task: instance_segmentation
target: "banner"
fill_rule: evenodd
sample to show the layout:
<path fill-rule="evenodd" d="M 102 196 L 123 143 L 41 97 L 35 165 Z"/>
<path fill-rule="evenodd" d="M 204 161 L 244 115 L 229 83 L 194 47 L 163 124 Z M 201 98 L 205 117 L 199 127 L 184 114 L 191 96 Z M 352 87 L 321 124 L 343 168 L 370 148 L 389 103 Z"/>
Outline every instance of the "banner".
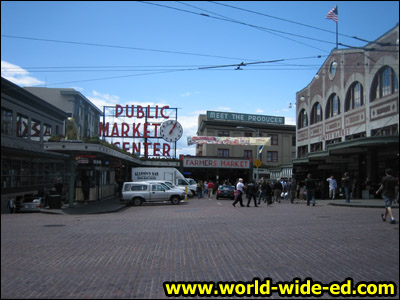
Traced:
<path fill-rule="evenodd" d="M 187 139 L 188 145 L 201 144 L 217 144 L 230 145 L 234 145 L 247 146 L 245 145 L 253 146 L 260 145 L 265 146 L 270 146 L 270 137 L 224 137 L 202 136 L 196 136 L 190 137 L 190 135 Z"/>

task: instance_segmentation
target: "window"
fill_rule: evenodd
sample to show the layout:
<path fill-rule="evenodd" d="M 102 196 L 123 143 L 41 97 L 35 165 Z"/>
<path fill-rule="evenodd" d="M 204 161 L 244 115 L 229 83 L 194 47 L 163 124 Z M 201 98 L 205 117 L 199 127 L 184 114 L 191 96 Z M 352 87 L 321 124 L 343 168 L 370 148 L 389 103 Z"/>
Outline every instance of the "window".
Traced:
<path fill-rule="evenodd" d="M 41 131 L 41 122 L 39 120 L 31 119 L 31 139 L 35 141 L 40 141 Z"/>
<path fill-rule="evenodd" d="M 218 131 L 218 136 L 221 137 L 229 137 L 230 136 L 229 131 Z"/>
<path fill-rule="evenodd" d="M 245 159 L 249 159 L 252 158 L 252 150 L 244 150 L 244 157 Z"/>
<path fill-rule="evenodd" d="M 229 156 L 229 149 L 218 149 L 218 151 L 217 156 L 220 157 L 228 158 Z"/>
<path fill-rule="evenodd" d="M 44 137 L 44 141 L 48 141 L 49 137 L 50 138 L 52 134 L 52 126 L 48 124 L 45 123 L 44 126 L 44 131 L 43 135 Z"/>
<path fill-rule="evenodd" d="M 21 114 L 17 114 L 17 137 L 21 137 L 27 139 L 28 137 L 28 117 Z"/>
<path fill-rule="evenodd" d="M 391 67 L 386 66 L 380 69 L 376 75 L 373 81 L 371 91 L 371 101 L 390 95 L 394 93 L 398 92 L 398 79 L 394 71 Z"/>
<path fill-rule="evenodd" d="M 326 107 L 326 119 L 333 117 L 340 114 L 340 101 L 338 96 L 336 95 L 338 94 L 332 94 L 329 98 Z"/>
<path fill-rule="evenodd" d="M 360 82 L 354 82 L 350 87 L 347 93 L 345 103 L 345 111 L 348 111 L 363 105 L 364 104 L 363 93 L 363 87 Z"/>
<path fill-rule="evenodd" d="M 318 143 L 311 144 L 310 147 L 310 152 L 315 152 L 322 151 L 322 142 L 318 142 Z"/>
<path fill-rule="evenodd" d="M 132 185 L 130 188 L 131 191 L 142 191 L 147 190 L 147 186 L 145 185 Z M 124 188 L 126 189 L 125 190 L 129 191 L 127 190 L 129 190 L 129 186 L 128 186 Z"/>
<path fill-rule="evenodd" d="M 1 107 L 1 133 L 4 134 L 8 135 L 12 135 L 13 123 L 13 114 L 11 110 Z"/>
<path fill-rule="evenodd" d="M 337 66 L 337 62 L 335 61 L 334 61 L 330 64 L 329 71 L 329 75 L 330 79 L 333 79 L 336 73 Z"/>
<path fill-rule="evenodd" d="M 152 191 L 165 191 L 165 188 L 160 184 L 155 184 L 157 185 L 152 185 Z"/>
<path fill-rule="evenodd" d="M 271 134 L 267 135 L 271 138 L 271 145 L 276 145 L 280 144 L 278 142 L 278 135 L 276 134 Z"/>
<path fill-rule="evenodd" d="M 306 112 L 305 109 L 302 109 L 300 112 L 298 120 L 298 123 L 299 129 L 304 128 L 308 126 L 308 117 Z"/>
<path fill-rule="evenodd" d="M 278 152 L 276 151 L 267 151 L 267 162 L 278 162 Z"/>
<path fill-rule="evenodd" d="M 306 145 L 304 146 L 302 146 L 298 147 L 298 151 L 297 149 L 298 154 L 298 158 L 306 157 L 306 156 L 308 152 L 308 146 Z"/>
<path fill-rule="evenodd" d="M 311 113 L 311 118 L 310 123 L 311 125 L 319 122 L 322 121 L 322 110 L 321 106 L 319 102 L 318 102 L 313 105 Z"/>

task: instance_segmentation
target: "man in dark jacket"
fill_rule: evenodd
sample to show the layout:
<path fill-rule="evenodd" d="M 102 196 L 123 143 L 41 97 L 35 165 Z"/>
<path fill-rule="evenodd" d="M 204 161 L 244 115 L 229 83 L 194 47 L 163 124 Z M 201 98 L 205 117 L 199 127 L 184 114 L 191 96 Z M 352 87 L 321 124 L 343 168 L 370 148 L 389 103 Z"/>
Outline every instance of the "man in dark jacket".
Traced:
<path fill-rule="evenodd" d="M 382 191 L 383 191 L 382 196 L 384 200 L 385 208 L 385 213 L 381 215 L 382 221 L 386 221 L 387 214 L 389 214 L 391 218 L 391 224 L 395 224 L 396 222 L 392 212 L 392 202 L 396 197 L 396 188 L 398 181 L 399 180 L 392 176 L 392 172 L 391 169 L 386 169 L 385 174 L 387 175 L 382 179 L 382 183 L 380 187 L 376 192 L 376 194 L 378 194 Z"/>
<path fill-rule="evenodd" d="M 254 199 L 255 208 L 256 207 L 257 207 L 256 197 L 257 193 L 257 189 L 255 184 L 253 180 L 251 180 L 247 186 L 246 192 L 246 196 L 248 201 L 247 204 L 247 206 L 248 208 L 252 198 Z"/>

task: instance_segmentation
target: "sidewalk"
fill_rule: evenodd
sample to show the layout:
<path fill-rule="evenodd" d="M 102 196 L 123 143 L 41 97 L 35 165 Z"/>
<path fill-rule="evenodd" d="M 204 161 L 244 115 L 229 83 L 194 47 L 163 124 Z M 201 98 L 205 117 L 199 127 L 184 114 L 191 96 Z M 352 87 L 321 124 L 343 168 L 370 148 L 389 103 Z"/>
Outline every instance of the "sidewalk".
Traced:
<path fill-rule="evenodd" d="M 125 208 L 127 206 L 122 202 L 120 202 L 120 198 L 111 198 L 101 201 L 94 201 L 87 204 L 79 203 L 75 202 L 73 207 L 71 209 L 68 204 L 63 204 L 62 209 L 56 209 L 42 208 L 40 213 L 57 214 L 77 215 L 90 214 L 97 214 L 117 212 Z M 316 199 L 316 205 L 330 205 L 335 206 L 354 207 L 377 208 L 384 208 L 383 199 L 351 199 L 350 203 L 346 203 L 345 199 L 331 200 L 326 199 L 324 200 Z M 295 200 L 295 204 L 306 204 L 306 200 Z M 399 208 L 399 204 L 395 203 L 391 208 Z M 193 197 L 189 202 L 194 200 L 195 201 L 198 199 Z M 288 201 L 282 201 L 282 203 L 291 203 Z"/>
<path fill-rule="evenodd" d="M 61 208 L 62 209 L 58 209 L 42 208 L 40 213 L 55 214 L 80 215 L 87 214 L 98 214 L 116 212 L 121 210 L 126 207 L 126 204 L 120 201 L 120 198 L 111 198 L 100 201 L 93 201 L 86 204 L 79 202 L 74 202 L 73 207 L 69 207 L 69 204 L 63 204 Z"/>

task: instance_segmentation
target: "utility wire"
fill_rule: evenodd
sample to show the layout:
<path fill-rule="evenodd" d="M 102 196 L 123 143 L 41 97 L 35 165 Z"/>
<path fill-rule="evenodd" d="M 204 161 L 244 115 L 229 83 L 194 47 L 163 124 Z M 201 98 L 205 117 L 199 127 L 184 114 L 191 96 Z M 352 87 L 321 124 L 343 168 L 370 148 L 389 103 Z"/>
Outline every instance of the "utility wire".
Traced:
<path fill-rule="evenodd" d="M 290 20 L 283 18 L 278 17 L 255 11 L 250 10 L 227 4 L 214 1 L 206 1 L 208 2 L 219 5 L 239 10 L 244 11 L 255 14 L 260 15 L 271 18 L 283 21 L 302 26 L 329 33 L 336 34 L 336 32 L 328 30 L 314 26 Z M 372 43 L 377 44 L 381 46 L 396 46 L 396 45 L 389 43 L 382 43 L 374 41 L 370 41 L 356 36 L 353 36 L 341 33 L 337 34 L 344 37 L 350 38 L 369 43 Z"/>
<path fill-rule="evenodd" d="M 155 49 L 143 48 L 124 46 L 113 45 L 93 43 L 81 42 L 71 41 L 67 41 L 51 39 L 37 38 L 20 36 L 8 35 L 3 35 L 2 33 L 1 37 L 19 39 L 31 40 L 48 42 L 57 43 L 62 43 L 80 45 L 100 47 L 105 47 L 123 49 L 146 51 L 159 52 L 173 54 L 189 55 L 196 56 L 208 57 L 217 58 L 227 59 L 244 60 L 256 61 L 257 60 L 243 58 L 231 57 L 212 55 L 196 53 L 182 52 L 178 51 L 174 51 Z"/>
<path fill-rule="evenodd" d="M 316 41 L 329 44 L 333 44 L 336 45 L 336 43 L 332 42 L 309 37 L 291 33 L 264 27 L 256 25 L 254 25 L 239 21 L 224 17 L 217 17 L 202 13 L 199 13 L 182 9 L 177 8 L 157 3 L 153 3 L 145 1 L 140 1 L 140 3 L 144 3 L 147 4 L 161 7 L 180 11 L 193 14 L 207 17 L 215 19 L 234 23 L 238 24 L 252 27 L 268 31 L 289 35 L 302 38 Z"/>
<path fill-rule="evenodd" d="M 298 41 L 288 37 L 282 35 L 267 29 L 256 26 L 258 27 L 256 27 L 252 25 L 240 22 L 240 21 L 220 15 L 210 11 L 197 7 L 196 6 L 187 4 L 180 1 L 175 1 L 177 2 L 183 5 L 184 5 L 204 11 L 218 16 L 223 18 L 226 21 L 228 21 L 252 27 L 254 27 L 259 30 L 261 30 L 280 37 L 294 42 L 300 44 L 322 51 L 326 53 L 330 53 L 329 52 L 323 49 Z M 200 14 L 200 15 L 204 16 L 208 16 L 210 15 Z"/>

